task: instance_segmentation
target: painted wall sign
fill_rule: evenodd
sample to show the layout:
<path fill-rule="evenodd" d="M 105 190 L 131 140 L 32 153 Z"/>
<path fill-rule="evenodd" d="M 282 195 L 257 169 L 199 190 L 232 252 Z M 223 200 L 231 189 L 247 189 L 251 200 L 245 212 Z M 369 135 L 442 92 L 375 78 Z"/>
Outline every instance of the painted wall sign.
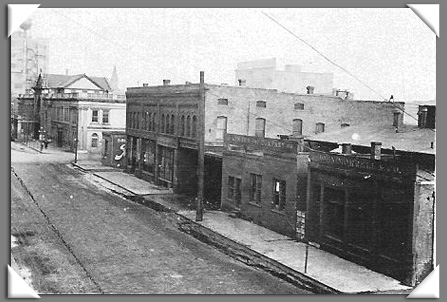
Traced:
<path fill-rule="evenodd" d="M 309 156 L 311 163 L 314 163 L 334 167 L 345 169 L 354 169 L 373 172 L 398 173 L 414 173 L 414 166 L 410 165 L 397 165 L 394 163 L 386 162 L 378 160 L 373 160 L 366 158 L 358 158 L 350 156 L 341 155 L 333 154 L 329 154 L 317 152 L 311 152 Z"/>
<path fill-rule="evenodd" d="M 294 141 L 274 139 L 258 137 L 247 136 L 232 134 L 225 134 L 225 142 L 226 146 L 233 145 L 241 146 L 249 149 L 256 150 L 280 151 L 284 152 L 297 153 L 298 142 Z"/>

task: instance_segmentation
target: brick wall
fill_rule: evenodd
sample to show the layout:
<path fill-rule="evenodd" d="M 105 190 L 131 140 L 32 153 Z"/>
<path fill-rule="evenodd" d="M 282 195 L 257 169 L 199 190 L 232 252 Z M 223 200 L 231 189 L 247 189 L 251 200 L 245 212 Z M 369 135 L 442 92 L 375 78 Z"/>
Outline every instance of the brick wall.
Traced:
<path fill-rule="evenodd" d="M 304 191 L 297 194 L 297 165 L 296 156 L 284 157 L 264 155 L 263 157 L 254 155 L 239 153 L 240 152 L 224 151 L 222 174 L 222 208 L 228 210 L 234 210 L 235 206 L 234 202 L 228 198 L 228 180 L 229 176 L 241 178 L 241 202 L 240 211 L 243 217 L 277 232 L 290 237 L 295 237 L 296 211 L 296 203 L 297 195 L 305 195 L 305 184 Z M 286 203 L 284 212 L 282 213 L 272 210 L 273 192 L 273 178 L 286 181 Z M 251 185 L 250 178 L 250 173 L 262 175 L 262 184 L 261 203 L 258 205 L 249 202 L 249 194 Z"/>
<path fill-rule="evenodd" d="M 325 123 L 325 132 L 341 129 L 341 124 L 346 123 L 352 126 L 366 123 L 373 124 L 393 124 L 393 113 L 398 105 L 403 107 L 405 103 L 395 103 L 371 101 L 343 100 L 339 97 L 316 95 L 303 95 L 287 93 L 279 93 L 275 90 L 230 86 L 206 85 L 205 142 L 209 144 L 216 143 L 216 134 L 217 116 L 227 116 L 227 133 L 255 136 L 255 118 L 266 118 L 266 137 L 275 138 L 280 134 L 288 135 L 292 134 L 294 119 L 303 119 L 303 135 L 307 136 L 315 134 L 316 123 Z M 228 105 L 218 105 L 218 98 L 228 98 Z M 256 107 L 256 102 L 261 100 L 266 101 L 266 108 Z M 295 102 L 304 104 L 304 110 L 294 109 Z M 399 117 L 403 120 L 403 114 Z"/>

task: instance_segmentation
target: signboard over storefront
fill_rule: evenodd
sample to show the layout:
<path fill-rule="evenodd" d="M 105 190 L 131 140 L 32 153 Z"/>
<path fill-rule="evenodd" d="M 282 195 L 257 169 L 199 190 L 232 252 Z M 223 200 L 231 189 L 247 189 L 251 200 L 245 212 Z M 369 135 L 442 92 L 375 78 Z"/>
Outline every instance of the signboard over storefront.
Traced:
<path fill-rule="evenodd" d="M 348 170 L 352 169 L 360 171 L 371 172 L 376 172 L 397 174 L 408 173 L 415 173 L 415 166 L 410 164 L 399 164 L 396 162 L 389 162 L 378 160 L 374 160 L 367 158 L 362 158 L 353 156 L 349 156 L 337 154 L 330 154 L 322 152 L 311 152 L 309 156 L 311 164 L 316 164 L 333 167 L 334 168 L 344 169 Z"/>
<path fill-rule="evenodd" d="M 298 141 L 274 139 L 258 137 L 240 135 L 232 134 L 225 134 L 225 146 L 230 149 L 231 145 L 241 147 L 247 150 L 252 150 L 267 151 L 289 153 L 297 153 L 298 147 Z"/>

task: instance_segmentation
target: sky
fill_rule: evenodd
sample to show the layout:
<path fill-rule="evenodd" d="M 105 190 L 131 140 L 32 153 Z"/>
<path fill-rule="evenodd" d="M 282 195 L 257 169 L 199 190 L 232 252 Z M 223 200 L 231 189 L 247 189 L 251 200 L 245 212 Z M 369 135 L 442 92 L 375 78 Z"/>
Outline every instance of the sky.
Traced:
<path fill-rule="evenodd" d="M 396 101 L 431 100 L 436 99 L 436 36 L 424 22 L 408 8 L 236 8 L 232 9 L 208 8 L 109 8 L 39 8 L 31 16 L 32 24 L 30 32 L 33 37 L 49 39 L 50 49 L 49 72 L 59 74 L 81 74 L 111 77 L 114 65 L 117 69 L 120 88 L 140 86 L 144 83 L 151 85 L 161 85 L 164 79 L 170 79 L 172 84 L 183 84 L 187 81 L 199 82 L 199 71 L 205 71 L 205 83 L 235 85 L 235 70 L 239 62 L 262 59 L 276 58 L 279 70 L 286 64 L 300 64 L 303 71 L 334 73 L 334 88 L 347 89 L 354 93 L 355 99 L 370 100 L 389 99 L 392 94 Z M 264 13 L 272 17 L 288 30 L 271 20 Z M 339 65 L 342 69 L 331 63 L 327 59 Z"/>

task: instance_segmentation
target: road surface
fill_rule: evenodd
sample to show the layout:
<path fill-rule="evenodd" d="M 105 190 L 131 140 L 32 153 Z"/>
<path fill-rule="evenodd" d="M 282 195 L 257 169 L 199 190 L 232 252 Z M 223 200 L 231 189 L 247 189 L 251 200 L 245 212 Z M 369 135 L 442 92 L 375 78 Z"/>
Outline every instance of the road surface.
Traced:
<path fill-rule="evenodd" d="M 29 281 L 37 293 L 95 293 L 118 294 L 304 294 L 309 293 L 267 273 L 247 266 L 213 248 L 178 230 L 170 214 L 158 212 L 123 198 L 92 182 L 91 176 L 76 170 L 70 164 L 74 154 L 66 153 L 41 154 L 13 142 L 11 148 L 11 233 L 14 244 L 10 251 L 20 266 L 30 271 Z"/>

